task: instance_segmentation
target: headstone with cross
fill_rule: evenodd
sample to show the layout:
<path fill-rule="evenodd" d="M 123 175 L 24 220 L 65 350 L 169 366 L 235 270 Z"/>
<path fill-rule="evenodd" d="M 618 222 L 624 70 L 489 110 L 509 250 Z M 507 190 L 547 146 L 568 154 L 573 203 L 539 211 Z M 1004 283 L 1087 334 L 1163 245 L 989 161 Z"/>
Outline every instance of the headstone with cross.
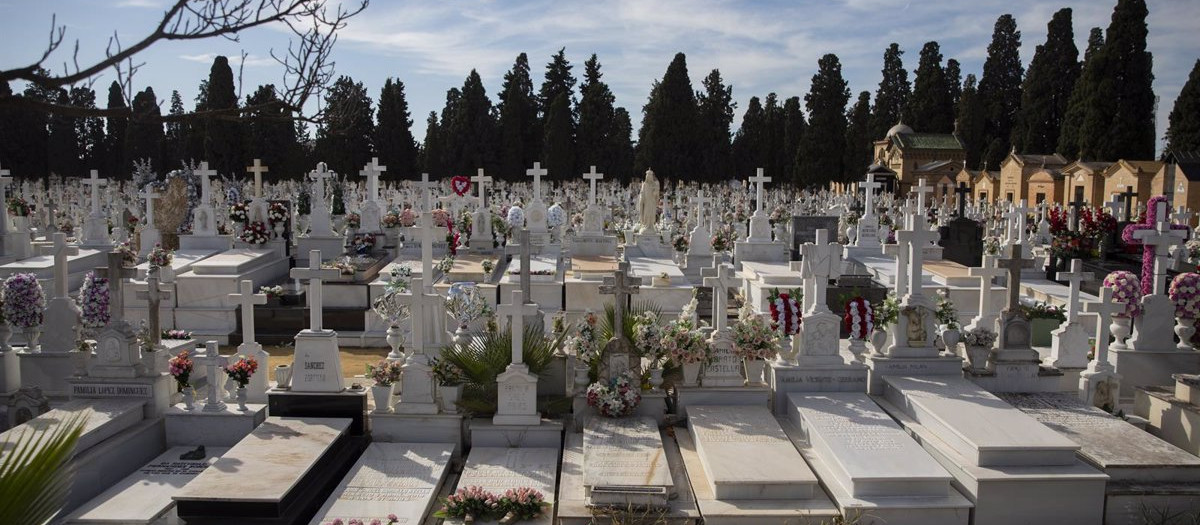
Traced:
<path fill-rule="evenodd" d="M 542 167 L 540 162 L 535 162 L 532 168 L 526 170 L 526 175 L 534 178 L 532 198 L 525 208 L 526 226 L 536 238 L 542 238 L 548 231 L 547 220 L 547 205 L 542 198 L 541 177 L 548 175 L 548 170 Z"/>
<path fill-rule="evenodd" d="M 382 227 L 383 206 L 380 201 L 378 188 L 380 175 L 388 168 L 378 164 L 378 158 L 374 157 L 370 163 L 364 166 L 363 170 L 360 170 L 359 175 L 367 178 L 367 193 L 360 206 L 360 230 L 367 232 L 380 232 Z"/>
<path fill-rule="evenodd" d="M 108 265 L 102 272 L 107 281 L 109 300 L 109 321 L 96 337 L 97 342 L 95 356 L 89 364 L 89 375 L 96 377 L 119 378 L 130 378 L 137 377 L 141 371 L 140 355 L 134 327 L 124 317 L 124 279 L 136 275 L 135 269 L 124 267 L 123 256 L 116 252 L 109 252 L 107 261 Z"/>
<path fill-rule="evenodd" d="M 994 330 L 998 315 L 993 306 L 993 279 L 1005 274 L 1006 270 L 996 267 L 996 255 L 984 255 L 981 267 L 968 267 L 968 276 L 980 279 L 978 314 L 965 328 L 969 330 L 977 328 L 985 328 L 989 330 Z"/>
<path fill-rule="evenodd" d="M 321 255 L 319 250 L 312 250 L 309 255 L 309 268 L 293 268 L 290 273 L 291 278 L 309 280 L 307 295 L 310 318 L 310 327 L 299 332 L 295 339 L 294 368 L 292 384 L 292 390 L 299 392 L 341 392 L 344 388 L 337 333 L 323 328 L 322 320 L 323 308 L 322 288 L 323 280 L 339 277 L 338 269 L 321 269 Z"/>
<path fill-rule="evenodd" d="M 1113 300 L 1113 289 L 1100 287 L 1100 301 L 1087 303 L 1083 306 L 1086 312 L 1098 315 L 1095 339 L 1096 348 L 1094 358 L 1087 364 L 1087 369 L 1080 374 L 1078 389 L 1080 399 L 1086 403 L 1111 411 L 1115 408 L 1120 389 L 1121 376 L 1116 373 L 1108 358 L 1110 334 L 1110 326 L 1107 321 L 1126 309 L 1126 304 Z"/>
<path fill-rule="evenodd" d="M 510 303 L 497 306 L 497 313 L 510 319 L 509 326 L 511 341 L 511 362 L 502 373 L 497 376 L 498 396 L 497 411 L 493 419 L 494 425 L 540 425 L 540 416 L 536 406 L 537 379 L 523 362 L 524 336 L 524 318 L 530 314 L 531 309 L 536 309 L 535 305 L 529 304 L 520 290 L 512 290 Z"/>
<path fill-rule="evenodd" d="M 863 215 L 858 221 L 855 246 L 863 248 L 876 248 L 880 246 L 878 231 L 878 222 L 875 215 L 874 191 L 883 187 L 883 183 L 875 182 L 873 173 L 868 173 L 864 182 L 858 183 L 859 188 L 865 190 Z"/>
<path fill-rule="evenodd" d="M 1069 282 L 1069 293 L 1066 308 L 1066 320 L 1056 329 L 1051 332 L 1052 338 L 1051 354 L 1047 364 L 1060 369 L 1082 369 L 1088 365 L 1087 354 L 1090 348 L 1087 332 L 1078 320 L 1081 282 L 1095 278 L 1091 273 L 1082 271 L 1082 260 L 1072 258 L 1069 272 L 1057 272 L 1056 280 Z"/>
<path fill-rule="evenodd" d="M 411 329 L 411 351 L 407 353 L 403 366 L 403 382 L 401 386 L 401 401 L 395 408 L 396 413 L 415 414 L 436 414 L 438 409 L 434 399 L 434 387 L 428 354 L 424 352 L 426 344 L 426 329 L 432 331 L 432 326 L 426 326 L 435 313 L 439 295 L 426 293 L 422 277 L 411 279 L 409 292 L 398 295 L 402 303 L 409 305 Z"/>
<path fill-rule="evenodd" d="M 602 354 L 606 356 L 606 373 L 601 375 L 607 379 L 613 378 L 629 369 L 633 365 L 630 361 L 633 349 L 632 342 L 627 339 L 624 332 L 624 318 L 627 310 L 631 295 L 639 294 L 643 278 L 630 276 L 630 264 L 626 261 L 622 261 L 611 277 L 605 277 L 603 283 L 599 288 L 600 295 L 614 295 L 613 320 L 613 338 L 606 343 Z"/>
<path fill-rule="evenodd" d="M 476 176 L 471 177 L 471 182 L 475 184 L 477 189 L 476 208 L 473 214 L 469 244 L 470 251 L 474 253 L 489 253 L 494 249 L 493 240 L 493 233 L 489 209 L 487 204 L 485 184 L 492 182 L 493 178 L 484 174 L 484 168 L 478 168 Z"/>
<path fill-rule="evenodd" d="M 309 237 L 332 237 L 337 236 L 332 227 L 331 211 L 325 197 L 325 187 L 326 181 L 336 175 L 329 170 L 324 162 L 320 162 L 309 175 L 312 180 L 312 186 Z"/>
<path fill-rule="evenodd" d="M 217 175 L 216 171 L 209 168 L 207 162 L 202 162 L 193 172 L 201 181 L 201 195 L 199 203 L 193 211 L 193 236 L 208 237 L 217 235 L 216 217 L 212 203 L 210 177 Z"/>
<path fill-rule="evenodd" d="M 147 312 L 149 345 L 152 351 L 159 350 L 161 345 L 161 304 L 163 300 L 171 298 L 172 292 L 170 288 L 162 288 L 157 268 L 153 268 L 147 275 L 146 283 L 148 288 L 144 291 L 137 291 L 134 298 L 147 301 L 148 313 Z"/>
<path fill-rule="evenodd" d="M 1146 223 L 1127 225 L 1124 233 L 1143 246 L 1143 271 L 1141 277 L 1142 292 L 1141 307 L 1142 313 L 1134 320 L 1134 333 L 1126 345 L 1134 350 L 1166 351 L 1175 349 L 1173 334 L 1175 306 L 1168 296 L 1168 270 L 1171 264 L 1170 248 L 1185 243 L 1187 226 L 1172 225 L 1168 216 L 1169 208 L 1165 198 L 1155 197 L 1149 201 L 1154 207 L 1146 213 Z"/>
<path fill-rule="evenodd" d="M 997 351 L 989 362 L 989 368 L 993 368 L 995 362 L 1038 361 L 1038 356 L 1031 346 L 1031 326 L 1028 317 L 1022 309 L 1020 303 L 1022 270 L 1033 266 L 1033 259 L 1023 257 L 1023 247 L 1020 243 L 1009 245 L 1009 257 L 1002 259 L 997 263 L 998 267 L 1007 271 L 1007 286 L 1008 294 L 1005 308 L 1002 312 L 998 325 Z"/>
<path fill-rule="evenodd" d="M 689 239 L 688 256 L 707 256 L 713 254 L 710 243 L 711 237 L 711 231 L 705 219 L 706 205 L 712 202 L 711 198 L 706 197 L 702 189 L 696 196 L 690 198 L 690 202 L 696 206 L 695 211 L 696 224 L 689 235 Z"/>
<path fill-rule="evenodd" d="M 254 164 L 246 168 L 246 172 L 254 174 L 254 191 L 247 209 L 247 213 L 248 223 L 259 222 L 269 229 L 271 226 L 269 218 L 269 212 L 270 204 L 262 194 L 262 173 L 268 171 L 268 167 L 261 164 L 261 159 L 254 159 Z"/>
<path fill-rule="evenodd" d="M 204 352 L 196 355 L 193 360 L 198 364 L 205 367 L 208 380 L 206 402 L 202 407 L 202 411 L 209 412 L 223 412 L 226 407 L 221 394 L 220 385 L 224 383 L 215 379 L 224 375 L 221 371 L 226 366 L 228 361 L 226 357 L 219 354 L 219 349 L 217 341 L 206 341 Z"/>
<path fill-rule="evenodd" d="M 247 172 L 252 174 L 254 178 L 254 193 L 253 197 L 258 198 L 263 198 L 262 181 L 262 175 L 270 170 L 269 168 L 261 163 L 261 159 L 255 158 L 253 161 L 253 165 L 246 168 Z"/>
<path fill-rule="evenodd" d="M 829 281 L 840 276 L 841 260 L 841 245 L 829 241 L 829 231 L 825 229 L 816 229 L 815 243 L 806 243 L 801 247 L 802 261 L 800 269 L 804 282 L 804 306 L 803 321 L 799 335 L 799 354 L 795 360 L 801 365 L 841 365 L 843 361 L 839 354 L 839 329 L 841 317 L 832 313 L 827 306 L 826 294 Z"/>
<path fill-rule="evenodd" d="M 82 240 L 82 245 L 91 247 L 111 246 L 108 231 L 107 220 L 100 206 L 100 186 L 108 183 L 106 179 L 99 178 L 97 170 L 90 170 L 90 178 L 81 180 L 82 184 L 90 186 L 91 192 L 91 209 L 85 223 Z"/>
<path fill-rule="evenodd" d="M 423 354 L 426 348 L 435 344 L 429 336 L 433 335 L 433 326 L 430 320 L 438 314 L 437 308 L 440 303 L 440 296 L 429 292 L 424 283 L 426 278 L 423 276 L 411 279 L 409 288 L 410 292 L 399 296 L 402 303 L 408 305 L 410 314 L 411 329 L 410 340 L 411 346 L 409 354 Z"/>
<path fill-rule="evenodd" d="M 594 235 L 598 235 L 603 233 L 603 226 L 604 216 L 602 210 L 596 202 L 596 183 L 604 177 L 603 173 L 597 173 L 595 165 L 591 165 L 590 170 L 582 175 L 584 179 L 588 181 L 590 186 L 588 203 L 585 209 L 583 227 L 581 231 Z"/>
<path fill-rule="evenodd" d="M 256 340 L 254 305 L 262 305 L 267 303 L 267 295 L 260 293 L 255 293 L 253 280 L 244 279 L 239 282 L 239 293 L 228 294 L 228 299 L 235 302 L 240 307 L 242 335 L 242 340 L 237 349 L 238 354 L 254 358 L 261 365 L 265 365 L 269 356 Z M 257 373 L 252 376 L 247 388 L 248 400 L 253 403 L 261 403 L 266 401 L 266 391 L 269 386 L 269 378 L 267 373 Z"/>
<path fill-rule="evenodd" d="M 764 176 L 764 168 L 757 168 L 755 175 L 749 178 L 749 182 L 755 184 L 755 211 L 751 218 L 749 235 L 747 240 L 751 242 L 770 242 L 772 237 L 770 229 L 770 223 L 768 215 L 764 208 L 764 202 L 765 198 L 764 189 L 765 182 L 771 182 L 772 178 Z"/>
<path fill-rule="evenodd" d="M 137 195 L 145 200 L 145 206 L 146 220 L 141 230 L 139 237 L 140 246 L 138 255 L 144 257 L 153 249 L 156 244 L 161 244 L 161 234 L 156 225 L 156 220 L 154 210 L 154 200 L 161 196 L 151 185 L 147 185 L 144 190 Z"/>
<path fill-rule="evenodd" d="M 49 300 L 45 311 L 44 326 L 56 327 L 44 333 L 41 339 L 41 350 L 46 353 L 67 352 L 75 349 L 78 330 L 80 310 L 73 299 L 68 293 L 68 256 L 79 254 L 78 248 L 67 245 L 65 233 L 55 232 L 52 236 L 55 241 L 51 249 L 42 252 L 43 255 L 54 255 L 54 280 L 53 295 Z"/>

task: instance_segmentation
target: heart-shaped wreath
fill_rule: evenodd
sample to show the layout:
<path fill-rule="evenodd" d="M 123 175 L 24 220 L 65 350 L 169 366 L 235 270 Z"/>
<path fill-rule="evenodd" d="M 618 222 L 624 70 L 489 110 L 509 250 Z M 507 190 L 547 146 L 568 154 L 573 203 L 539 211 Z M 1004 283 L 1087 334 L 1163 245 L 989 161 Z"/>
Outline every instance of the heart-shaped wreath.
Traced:
<path fill-rule="evenodd" d="M 457 195 L 462 196 L 466 194 L 470 189 L 471 183 L 468 177 L 459 175 L 461 176 L 455 176 L 451 178 L 451 185 L 452 189 Z"/>

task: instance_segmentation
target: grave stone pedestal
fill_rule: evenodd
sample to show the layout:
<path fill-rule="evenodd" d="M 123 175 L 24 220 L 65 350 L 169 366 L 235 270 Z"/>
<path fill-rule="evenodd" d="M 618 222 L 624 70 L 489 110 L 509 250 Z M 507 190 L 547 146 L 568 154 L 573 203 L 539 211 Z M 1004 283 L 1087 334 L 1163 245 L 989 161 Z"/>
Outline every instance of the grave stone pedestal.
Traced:
<path fill-rule="evenodd" d="M 786 245 L 769 240 L 763 241 L 754 241 L 748 240 L 735 242 L 734 251 L 734 259 L 739 265 L 743 262 L 762 262 L 766 263 L 775 262 L 785 262 L 789 260 L 789 256 Z"/>
<path fill-rule="evenodd" d="M 204 445 L 209 447 L 218 446 L 228 447 L 237 444 L 266 419 L 266 404 L 247 404 L 248 411 L 240 411 L 235 403 L 227 405 L 223 411 L 185 410 L 180 404 L 167 409 L 164 415 L 167 446 L 194 446 Z"/>
<path fill-rule="evenodd" d="M 1200 455 L 1200 435 L 1195 432 L 1195 428 L 1200 428 L 1200 375 L 1176 374 L 1174 385 L 1136 387 L 1134 412 L 1148 419 L 1147 431 L 1194 455 Z"/>
<path fill-rule="evenodd" d="M 1174 374 L 1193 374 L 1200 373 L 1200 352 L 1176 350 L 1173 346 L 1156 351 L 1128 349 L 1118 349 L 1110 346 L 1108 357 L 1116 372 L 1122 377 L 1119 398 L 1120 403 L 1125 404 L 1131 402 L 1138 387 L 1169 386 L 1173 384 Z"/>

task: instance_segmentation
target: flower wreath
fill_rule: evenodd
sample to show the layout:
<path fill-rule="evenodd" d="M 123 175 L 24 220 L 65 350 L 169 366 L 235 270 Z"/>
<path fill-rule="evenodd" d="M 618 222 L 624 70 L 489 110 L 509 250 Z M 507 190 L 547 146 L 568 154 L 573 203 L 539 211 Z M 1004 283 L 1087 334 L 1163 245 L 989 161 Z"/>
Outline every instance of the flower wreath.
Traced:
<path fill-rule="evenodd" d="M 623 417 L 632 414 L 641 401 L 640 387 L 632 380 L 630 372 L 626 372 L 614 378 L 606 384 L 598 381 L 589 385 L 586 394 L 587 404 L 603 416 L 612 418 Z"/>
<path fill-rule="evenodd" d="M 864 340 L 874 331 L 874 312 L 870 303 L 864 298 L 860 296 L 852 299 L 846 304 L 845 313 L 843 320 L 844 327 L 848 330 L 850 338 L 855 339 Z"/>
<path fill-rule="evenodd" d="M 769 306 L 772 323 L 772 328 L 786 335 L 793 335 L 799 333 L 802 320 L 802 315 L 799 303 L 791 294 L 773 291 Z"/>

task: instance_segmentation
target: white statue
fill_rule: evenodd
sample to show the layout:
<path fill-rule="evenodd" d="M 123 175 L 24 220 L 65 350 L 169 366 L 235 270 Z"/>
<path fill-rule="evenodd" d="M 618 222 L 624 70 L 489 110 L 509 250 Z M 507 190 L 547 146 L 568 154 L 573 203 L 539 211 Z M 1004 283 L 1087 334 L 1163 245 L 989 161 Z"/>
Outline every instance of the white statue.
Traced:
<path fill-rule="evenodd" d="M 657 219 L 657 208 L 660 197 L 660 190 L 659 183 L 652 170 L 647 170 L 645 177 L 640 189 L 640 193 L 638 205 L 638 211 L 639 223 L 647 230 L 652 229 L 656 223 Z"/>

